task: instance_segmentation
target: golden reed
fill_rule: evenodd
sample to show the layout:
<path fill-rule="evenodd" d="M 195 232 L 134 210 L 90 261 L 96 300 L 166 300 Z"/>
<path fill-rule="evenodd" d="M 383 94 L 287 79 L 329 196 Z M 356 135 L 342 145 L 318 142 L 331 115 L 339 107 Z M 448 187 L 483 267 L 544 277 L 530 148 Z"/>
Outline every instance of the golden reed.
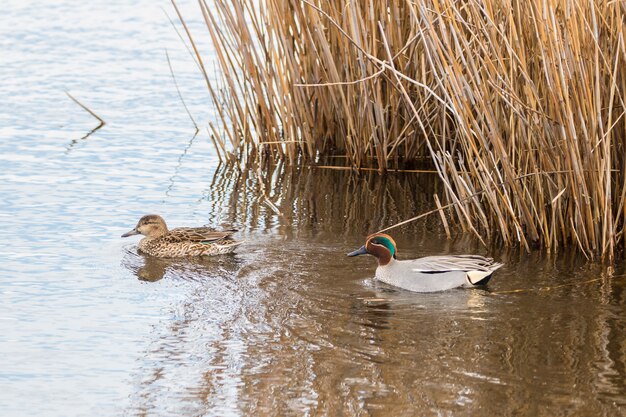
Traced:
<path fill-rule="evenodd" d="M 201 10 L 221 67 L 220 89 L 209 78 L 199 53 L 195 51 L 219 115 L 220 126 L 210 125 L 212 137 L 222 157 L 228 160 L 236 154 L 263 154 L 295 163 L 324 156 L 342 156 L 348 165 L 385 170 L 403 162 L 429 158 L 444 184 L 442 207 L 448 205 L 449 217 L 463 229 L 482 237 L 498 236 L 504 243 L 546 247 L 549 251 L 568 244 L 576 244 L 586 256 L 611 259 L 624 248 L 626 185 L 624 171 L 626 144 L 625 2 L 601 0 L 387 0 L 210 0 L 200 0 Z"/>

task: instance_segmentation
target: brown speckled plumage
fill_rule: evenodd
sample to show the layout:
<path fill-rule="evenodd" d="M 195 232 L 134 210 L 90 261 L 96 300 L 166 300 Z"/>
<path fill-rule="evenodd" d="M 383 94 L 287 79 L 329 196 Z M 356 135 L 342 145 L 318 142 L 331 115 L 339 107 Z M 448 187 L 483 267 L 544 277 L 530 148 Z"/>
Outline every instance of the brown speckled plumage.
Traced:
<path fill-rule="evenodd" d="M 121 237 L 141 234 L 145 236 L 139 243 L 138 247 L 139 251 L 149 255 L 161 258 L 170 258 L 196 256 L 207 256 L 230 253 L 242 242 L 234 240 L 232 236 L 237 230 L 217 231 L 210 227 L 180 228 L 168 230 L 165 222 L 159 215 L 146 215 L 141 218 L 135 228 Z"/>

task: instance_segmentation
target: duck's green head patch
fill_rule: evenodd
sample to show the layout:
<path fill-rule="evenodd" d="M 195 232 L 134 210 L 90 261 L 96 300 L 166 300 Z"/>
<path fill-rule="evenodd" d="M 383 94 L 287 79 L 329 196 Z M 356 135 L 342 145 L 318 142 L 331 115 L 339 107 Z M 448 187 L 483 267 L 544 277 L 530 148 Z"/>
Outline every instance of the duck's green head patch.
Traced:
<path fill-rule="evenodd" d="M 388 235 L 384 234 L 377 234 L 379 235 L 374 235 L 368 238 L 367 245 L 365 246 L 373 245 L 377 245 L 385 247 L 390 253 L 393 258 L 396 258 L 396 251 L 397 253 L 395 241 Z"/>

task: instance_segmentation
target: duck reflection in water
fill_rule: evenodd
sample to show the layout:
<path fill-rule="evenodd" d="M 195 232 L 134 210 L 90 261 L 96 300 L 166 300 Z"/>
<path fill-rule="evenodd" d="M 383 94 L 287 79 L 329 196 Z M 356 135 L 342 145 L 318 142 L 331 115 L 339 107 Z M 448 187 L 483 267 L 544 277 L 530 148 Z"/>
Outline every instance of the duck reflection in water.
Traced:
<path fill-rule="evenodd" d="M 190 281 L 200 281 L 209 277 L 220 275 L 226 275 L 231 274 L 240 267 L 241 261 L 231 255 L 224 255 L 207 259 L 199 257 L 193 258 L 179 258 L 165 259 L 139 253 L 133 248 L 126 248 L 126 254 L 122 261 L 122 265 L 136 276 L 139 281 L 155 282 L 160 280 L 167 276 Z"/>

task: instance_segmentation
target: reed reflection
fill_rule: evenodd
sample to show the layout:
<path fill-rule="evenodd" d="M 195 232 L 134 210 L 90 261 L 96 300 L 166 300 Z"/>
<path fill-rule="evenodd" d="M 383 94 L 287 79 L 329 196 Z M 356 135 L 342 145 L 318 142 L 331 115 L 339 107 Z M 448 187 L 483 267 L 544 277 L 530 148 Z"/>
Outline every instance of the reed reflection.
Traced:
<path fill-rule="evenodd" d="M 376 172 L 358 172 L 310 167 L 287 167 L 281 164 L 265 167 L 261 176 L 256 166 L 241 169 L 238 165 L 222 165 L 218 167 L 206 199 L 211 203 L 211 220 L 243 225 L 248 230 L 271 231 L 287 238 L 305 237 L 327 239 L 331 236 L 339 237 L 360 236 L 381 229 L 433 207 L 432 195 L 438 192 L 439 183 L 433 175 L 417 175 L 409 173 L 392 174 L 383 176 Z M 437 217 L 431 217 L 425 221 L 409 224 L 401 229 L 406 232 L 422 235 L 426 228 L 434 229 L 433 225 L 440 225 Z M 278 208 L 279 216 L 270 208 L 270 204 Z"/>

